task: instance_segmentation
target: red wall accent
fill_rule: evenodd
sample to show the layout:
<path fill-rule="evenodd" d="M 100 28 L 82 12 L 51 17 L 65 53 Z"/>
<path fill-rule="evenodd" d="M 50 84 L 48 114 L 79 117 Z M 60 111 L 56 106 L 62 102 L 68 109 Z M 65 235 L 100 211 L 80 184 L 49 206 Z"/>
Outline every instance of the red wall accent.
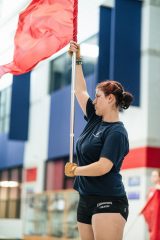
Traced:
<path fill-rule="evenodd" d="M 56 190 L 63 189 L 64 179 L 64 160 L 57 160 L 59 161 L 55 161 L 47 162 L 46 182 L 46 189 L 44 190 Z"/>
<path fill-rule="evenodd" d="M 122 168 L 123 169 L 137 168 L 142 167 L 160 168 L 160 147 L 141 147 L 139 148 L 131 149 L 129 153 L 126 157 L 123 163 Z"/>
<path fill-rule="evenodd" d="M 9 178 L 8 173 L 10 173 L 6 170 L 4 170 L 3 172 L 2 170 L 1 181 L 8 181 Z"/>
<path fill-rule="evenodd" d="M 63 189 L 64 177 L 64 161 L 62 160 L 57 161 L 55 162 L 54 171 L 54 190 Z"/>
<path fill-rule="evenodd" d="M 74 179 L 72 178 L 67 178 L 66 181 L 66 189 L 74 188 L 73 187 Z"/>
<path fill-rule="evenodd" d="M 38 180 L 37 179 L 37 168 L 31 168 L 29 169 L 25 169 L 25 182 L 30 182 Z"/>

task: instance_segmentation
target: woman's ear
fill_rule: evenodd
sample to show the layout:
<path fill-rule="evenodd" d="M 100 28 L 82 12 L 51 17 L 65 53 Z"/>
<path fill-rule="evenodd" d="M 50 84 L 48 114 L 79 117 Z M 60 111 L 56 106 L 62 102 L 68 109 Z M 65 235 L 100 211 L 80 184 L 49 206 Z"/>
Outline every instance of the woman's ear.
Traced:
<path fill-rule="evenodd" d="M 115 100 L 115 96 L 113 94 L 109 94 L 108 97 L 108 99 L 109 103 L 113 103 Z"/>

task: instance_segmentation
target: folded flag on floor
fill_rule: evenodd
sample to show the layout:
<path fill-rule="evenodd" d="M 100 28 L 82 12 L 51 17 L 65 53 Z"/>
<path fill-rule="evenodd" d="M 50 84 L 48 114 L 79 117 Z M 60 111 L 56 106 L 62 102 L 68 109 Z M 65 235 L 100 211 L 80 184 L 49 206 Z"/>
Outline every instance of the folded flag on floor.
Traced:
<path fill-rule="evenodd" d="M 25 73 L 33 69 L 38 62 L 49 57 L 61 49 L 68 44 L 70 40 L 77 40 L 77 10 L 78 0 L 32 0 L 28 7 L 21 13 L 19 17 L 18 26 L 15 34 L 14 43 L 14 51 L 13 62 L 0 66 L 0 77 L 7 73 L 11 73 L 17 75 Z"/>

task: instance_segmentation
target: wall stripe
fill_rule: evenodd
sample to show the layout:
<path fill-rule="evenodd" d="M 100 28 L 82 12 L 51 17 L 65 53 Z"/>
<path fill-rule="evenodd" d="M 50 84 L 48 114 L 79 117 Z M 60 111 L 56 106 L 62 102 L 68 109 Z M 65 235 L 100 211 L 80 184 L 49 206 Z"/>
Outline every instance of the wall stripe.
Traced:
<path fill-rule="evenodd" d="M 126 169 L 135 168 L 145 167 L 152 168 L 160 168 L 160 147 L 141 147 L 139 148 L 131 149 L 129 153 L 126 157 L 124 161 L 122 166 L 122 170 Z"/>

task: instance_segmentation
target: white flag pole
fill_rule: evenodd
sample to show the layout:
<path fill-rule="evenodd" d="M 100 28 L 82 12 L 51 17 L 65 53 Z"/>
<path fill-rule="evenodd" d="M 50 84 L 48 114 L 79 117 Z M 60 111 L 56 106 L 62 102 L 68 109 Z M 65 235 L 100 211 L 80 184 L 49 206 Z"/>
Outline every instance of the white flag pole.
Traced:
<path fill-rule="evenodd" d="M 73 52 L 72 59 L 72 69 L 71 86 L 71 100 L 70 117 L 70 153 L 69 162 L 73 163 L 74 149 L 74 123 L 75 107 L 75 86 L 76 70 L 76 54 L 77 53 Z"/>

